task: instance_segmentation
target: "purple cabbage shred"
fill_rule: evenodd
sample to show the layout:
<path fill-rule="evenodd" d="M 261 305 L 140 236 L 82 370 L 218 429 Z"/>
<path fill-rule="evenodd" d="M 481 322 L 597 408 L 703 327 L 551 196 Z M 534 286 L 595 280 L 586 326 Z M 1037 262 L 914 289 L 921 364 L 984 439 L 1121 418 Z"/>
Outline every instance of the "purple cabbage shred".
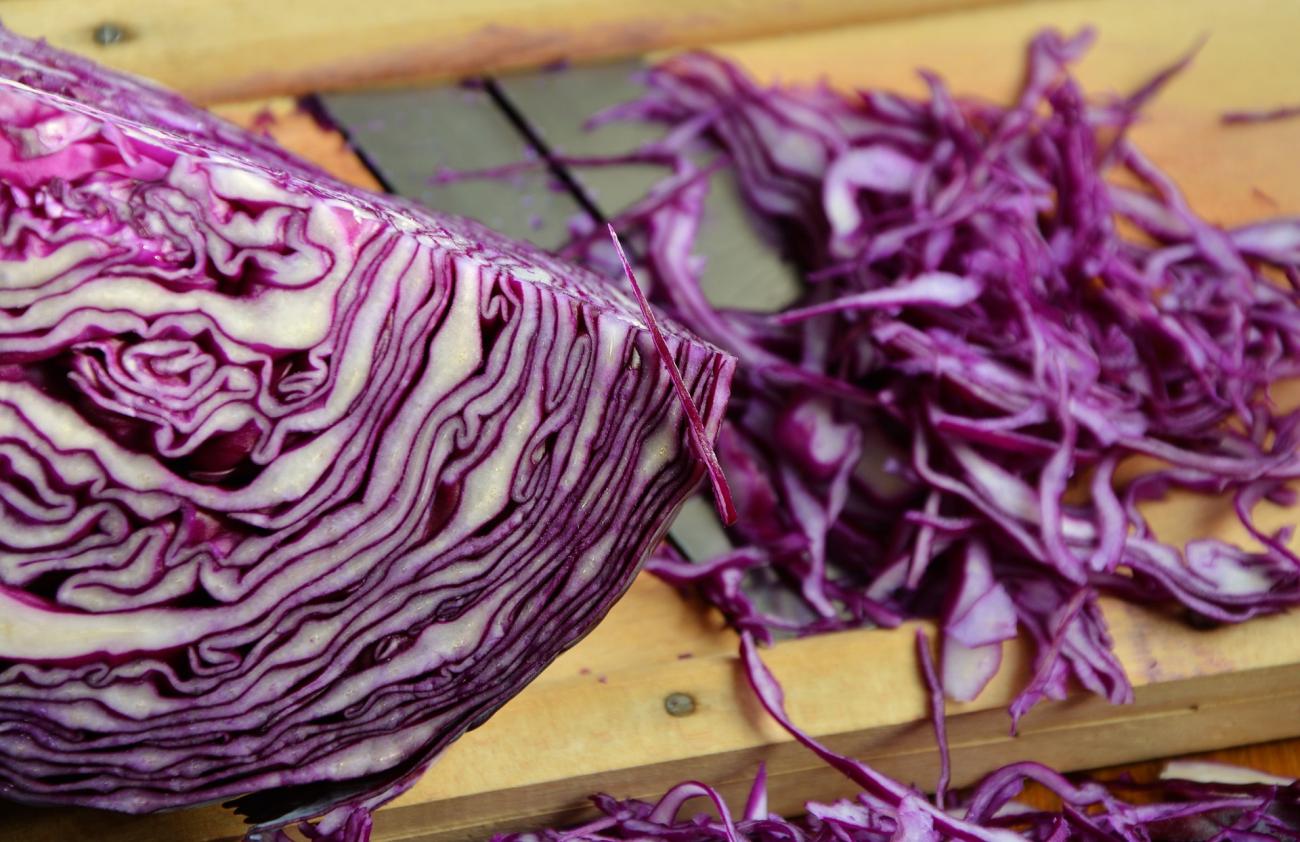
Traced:
<path fill-rule="evenodd" d="M 611 220 L 638 259 L 645 295 L 656 307 L 741 360 L 718 452 L 738 510 L 731 551 L 697 563 L 664 546 L 650 567 L 658 576 L 704 594 L 740 632 L 745 672 L 764 706 L 796 739 L 862 788 L 854 800 L 806 804 L 806 816 L 788 820 L 768 811 L 762 768 L 742 813 L 733 816 L 719 791 L 699 782 L 680 783 L 654 804 L 597 795 L 599 818 L 580 828 L 498 836 L 499 842 L 747 840 L 1255 840 L 1300 839 L 1300 791 L 1294 782 L 1245 773 L 1154 782 L 1072 780 L 1032 761 L 1005 766 L 966 791 L 950 792 L 942 697 L 973 700 L 1000 668 L 1003 642 L 1024 634 L 1034 643 L 1034 672 L 1010 710 L 1014 722 L 1042 699 L 1062 699 L 1075 684 L 1119 704 L 1132 699 L 1132 688 L 1115 654 L 1098 599 L 1104 595 L 1181 613 L 1197 626 L 1238 622 L 1300 603 L 1300 560 L 1289 545 L 1290 529 L 1268 532 L 1254 520 L 1257 506 L 1291 504 L 1290 482 L 1300 475 L 1300 418 L 1280 387 L 1296 376 L 1300 333 L 1300 220 L 1282 217 L 1224 229 L 1196 215 L 1175 183 L 1126 139 L 1143 105 L 1191 61 L 1195 49 L 1126 96 L 1088 97 L 1068 70 L 1093 41 L 1089 30 L 1068 39 L 1048 30 L 1032 39 L 1020 96 L 1008 107 L 955 96 L 940 78 L 925 73 L 928 98 L 814 87 L 763 87 L 726 59 L 701 53 L 675 56 L 647 73 L 645 95 L 592 118 L 663 123 L 663 138 L 607 159 L 566 160 L 572 166 L 660 165 L 668 173 L 649 195 Z M 757 645 L 775 636 L 897 623 L 915 616 L 936 618 L 942 639 L 937 666 L 923 637 L 917 640 L 943 764 L 934 800 L 820 745 L 786 717 L 780 687 L 758 658 Z M 707 216 L 709 175 L 724 167 L 734 174 L 754 222 L 806 278 L 801 301 L 776 315 L 714 308 L 703 293 L 696 239 Z M 1207 536 L 1176 544 L 1155 533 L 1146 508 L 1176 492 L 1226 497 L 1254 541 L 1248 548 Z M 562 253 L 617 276 L 609 245 L 591 227 L 577 229 Z M 1038 811 L 1014 800 L 1032 782 L 1060 799 L 1060 810 Z M 799 601 L 799 611 L 772 610 L 774 588 Z M 686 809 L 691 799 L 708 800 L 712 814 Z"/>
<path fill-rule="evenodd" d="M 1254 521 L 1257 507 L 1290 502 L 1289 482 L 1300 475 L 1300 416 L 1278 388 L 1300 371 L 1300 220 L 1282 217 L 1224 229 L 1198 217 L 1174 183 L 1126 139 L 1141 107 L 1191 60 L 1192 51 L 1126 96 L 1087 97 L 1068 69 L 1093 41 L 1088 30 L 1070 38 L 1045 30 L 1030 43 L 1023 88 L 1009 107 L 955 96 L 940 78 L 924 73 L 929 98 L 819 87 L 764 87 L 720 57 L 696 53 L 673 57 L 648 72 L 644 96 L 593 117 L 593 127 L 618 119 L 662 123 L 665 135 L 626 154 L 567 161 L 574 166 L 657 164 L 668 172 L 651 193 L 611 220 L 638 261 L 646 296 L 660 310 L 740 359 L 736 386 L 717 448 L 740 515 L 731 532 L 734 550 L 697 564 L 663 548 L 650 568 L 670 582 L 699 589 L 739 629 L 760 639 L 936 617 L 943 632 L 939 670 L 950 698 L 973 699 L 999 669 L 1003 643 L 1021 634 L 1034 642 L 1035 674 L 1011 709 L 1015 720 L 1044 698 L 1063 699 L 1073 682 L 1118 704 L 1133 697 L 1097 600 L 1104 595 L 1181 612 L 1202 623 L 1232 623 L 1300 603 L 1300 560 L 1289 546 L 1290 530 L 1267 531 Z M 777 315 L 713 307 L 702 292 L 696 237 L 707 216 L 709 173 L 731 169 L 755 222 L 806 278 L 800 301 Z M 1175 545 L 1154 532 L 1146 507 L 1176 492 L 1227 497 L 1254 540 L 1251 548 L 1204 536 Z M 594 231 L 579 231 L 562 252 L 612 274 L 610 246 Z M 776 611 L 759 595 L 777 587 L 798 599 L 799 611 Z"/>

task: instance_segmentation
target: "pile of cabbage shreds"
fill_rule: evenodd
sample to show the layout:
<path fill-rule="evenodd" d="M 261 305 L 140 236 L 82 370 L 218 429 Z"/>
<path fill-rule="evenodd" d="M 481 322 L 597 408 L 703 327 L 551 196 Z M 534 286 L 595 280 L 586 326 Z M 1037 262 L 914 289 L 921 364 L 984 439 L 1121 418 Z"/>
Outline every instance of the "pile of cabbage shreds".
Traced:
<path fill-rule="evenodd" d="M 1259 502 L 1290 503 L 1289 481 L 1300 475 L 1300 416 L 1273 393 L 1300 368 L 1300 220 L 1280 219 L 1224 231 L 1196 215 L 1171 180 L 1124 138 L 1142 106 L 1191 56 L 1127 96 L 1088 100 L 1066 69 L 1092 40 L 1044 32 L 1032 41 L 1021 95 L 1010 107 L 954 97 L 941 80 L 927 73 L 928 101 L 874 91 L 762 87 L 724 59 L 698 54 L 675 57 L 649 71 L 645 96 L 594 118 L 655 121 L 669 127 L 660 141 L 594 165 L 659 164 L 670 172 L 652 193 L 612 222 L 637 255 L 642 283 L 658 308 L 741 359 L 719 453 L 739 509 L 734 551 L 701 564 L 665 552 L 652 568 L 673 583 L 696 586 L 740 631 L 751 681 L 769 711 L 866 791 L 856 802 L 818 807 L 797 825 L 769 816 L 756 793 L 740 821 L 676 818 L 686 796 L 718 794 L 695 783 L 676 788 L 657 806 L 600 800 L 605 819 L 561 838 L 760 839 L 993 839 L 1012 825 L 1037 838 L 1148 839 L 1172 828 L 1178 838 L 1265 838 L 1295 838 L 1297 789 L 1184 785 L 1164 792 L 1191 802 L 1132 807 L 1094 783 L 1076 786 L 1036 764 L 1009 766 L 986 779 L 953 815 L 863 765 L 820 748 L 784 718 L 779 689 L 755 655 L 755 640 L 936 615 L 942 628 L 940 684 L 950 698 L 973 699 L 999 668 L 1002 644 L 1021 631 L 1035 642 L 1035 673 L 1010 710 L 1015 720 L 1042 698 L 1063 698 L 1072 681 L 1119 704 L 1133 696 L 1096 601 L 1101 593 L 1179 610 L 1202 622 L 1235 622 L 1300 603 L 1300 559 L 1288 548 L 1289 530 L 1267 535 L 1251 518 Z M 755 220 L 806 277 L 804 300 L 778 316 L 714 309 L 702 293 L 695 235 L 706 221 L 709 178 L 716 168 L 732 169 Z M 1257 550 L 1207 538 L 1172 547 L 1150 529 L 1141 507 L 1176 490 L 1230 497 Z M 1061 814 L 1002 815 L 1026 778 L 1046 783 L 1067 805 Z M 574 236 L 566 254 L 615 271 L 600 227 Z M 782 586 L 801 597 L 798 613 L 766 611 L 754 593 Z"/>

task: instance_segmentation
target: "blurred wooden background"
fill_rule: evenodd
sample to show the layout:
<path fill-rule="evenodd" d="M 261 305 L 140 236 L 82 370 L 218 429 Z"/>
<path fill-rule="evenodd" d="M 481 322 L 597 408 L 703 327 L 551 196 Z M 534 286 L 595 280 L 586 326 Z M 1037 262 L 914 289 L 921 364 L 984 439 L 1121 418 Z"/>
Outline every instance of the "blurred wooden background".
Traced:
<path fill-rule="evenodd" d="M 1005 3 L 1017 0 L 591 0 L 380 0 L 371 3 L 352 0 L 0 0 L 0 20 L 9 28 L 91 56 L 103 63 L 156 79 L 204 103 L 319 91 L 406 80 L 447 78 L 476 73 L 539 66 L 562 59 L 585 60 L 633 55 L 664 48 L 709 45 L 730 40 L 819 29 Z"/>

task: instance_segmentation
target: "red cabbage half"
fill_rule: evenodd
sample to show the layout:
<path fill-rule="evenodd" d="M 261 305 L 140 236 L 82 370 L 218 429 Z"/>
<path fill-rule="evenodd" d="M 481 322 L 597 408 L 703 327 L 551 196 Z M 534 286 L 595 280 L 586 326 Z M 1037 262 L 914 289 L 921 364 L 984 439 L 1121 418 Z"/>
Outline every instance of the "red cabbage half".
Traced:
<path fill-rule="evenodd" d="M 0 34 L 0 708 L 0 797 L 145 813 L 272 789 L 242 809 L 271 824 L 389 795 L 460 734 L 480 723 L 604 616 L 703 472 L 689 438 L 711 443 L 724 412 L 734 360 L 663 319 L 653 336 L 634 301 L 591 274 L 462 220 L 348 188 L 314 167 L 149 85 L 6 33 Z M 363 835 L 369 817 L 346 807 L 330 820 L 343 834 Z M 656 340 L 700 412 L 691 426 Z"/>

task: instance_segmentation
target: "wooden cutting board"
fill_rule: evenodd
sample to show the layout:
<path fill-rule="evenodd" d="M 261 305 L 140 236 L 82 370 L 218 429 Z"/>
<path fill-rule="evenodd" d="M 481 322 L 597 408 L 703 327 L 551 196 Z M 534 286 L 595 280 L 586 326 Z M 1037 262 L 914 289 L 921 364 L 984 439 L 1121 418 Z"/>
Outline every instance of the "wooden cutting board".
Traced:
<path fill-rule="evenodd" d="M 744 684 L 735 659 L 736 641 L 708 611 L 644 575 L 596 631 L 558 661 L 487 724 L 458 742 L 412 790 L 377 814 L 376 841 L 482 839 L 494 831 L 567 822 L 583 816 L 586 795 L 599 790 L 650 799 L 681 779 L 698 777 L 739 798 L 759 760 L 768 761 L 773 810 L 796 812 L 804 800 L 850 794 L 852 788 L 763 717 Z M 1125 90 L 1208 34 L 1198 61 L 1153 105 L 1134 138 L 1184 186 L 1193 205 L 1223 224 L 1300 211 L 1300 121 L 1234 128 L 1218 126 L 1219 111 L 1300 102 L 1300 4 L 1243 0 L 1228 4 L 1207 0 L 1138 4 L 1122 0 L 1054 1 L 987 8 L 728 46 L 721 49 L 765 79 L 809 80 L 825 75 L 840 86 L 880 86 L 920 93 L 912 68 L 923 65 L 949 78 L 957 89 L 1005 100 L 1018 82 L 1024 43 L 1038 27 L 1097 24 L 1101 40 L 1079 72 L 1092 91 Z M 1198 632 L 1156 613 L 1109 601 L 1104 607 L 1118 651 L 1136 688 L 1136 703 L 1118 708 L 1086 695 L 1037 708 L 1011 739 L 1005 707 L 1028 675 L 1027 651 L 1013 647 L 998 678 L 975 703 L 949 705 L 949 731 L 958 785 L 1010 760 L 1032 757 L 1063 769 L 1082 769 L 1300 735 L 1300 613 Z M 850 632 L 780 644 L 766 658 L 787 686 L 791 715 L 814 735 L 922 788 L 934 782 L 937 764 L 908 629 Z M 75 810 L 41 811 L 0 808 L 0 838 L 39 842 L 84 838 L 117 842 L 228 839 L 241 833 L 238 820 L 214 807 L 138 819 Z M 1225 500 L 1184 497 L 1152 508 L 1151 516 L 1162 536 L 1178 542 L 1204 534 L 1246 540 Z M 338 140 L 276 100 L 281 140 L 356 182 L 367 177 Z M 672 717 L 664 700 L 673 693 L 691 696 L 694 712 Z M 1295 521 L 1298 513 L 1273 507 L 1261 515 L 1266 526 Z M 248 120 L 259 105 L 227 107 L 230 115 Z"/>
<path fill-rule="evenodd" d="M 304 93 L 405 80 L 454 78 L 474 73 L 537 66 L 558 60 L 629 56 L 667 47 L 710 45 L 731 39 L 810 30 L 1010 2 L 1015 0 L 623 0 L 447 0 L 371 3 L 341 0 L 0 0 L 4 24 L 24 34 L 46 37 L 57 46 L 86 53 L 107 64 L 157 79 L 201 102 L 230 101 L 262 96 Z"/>

